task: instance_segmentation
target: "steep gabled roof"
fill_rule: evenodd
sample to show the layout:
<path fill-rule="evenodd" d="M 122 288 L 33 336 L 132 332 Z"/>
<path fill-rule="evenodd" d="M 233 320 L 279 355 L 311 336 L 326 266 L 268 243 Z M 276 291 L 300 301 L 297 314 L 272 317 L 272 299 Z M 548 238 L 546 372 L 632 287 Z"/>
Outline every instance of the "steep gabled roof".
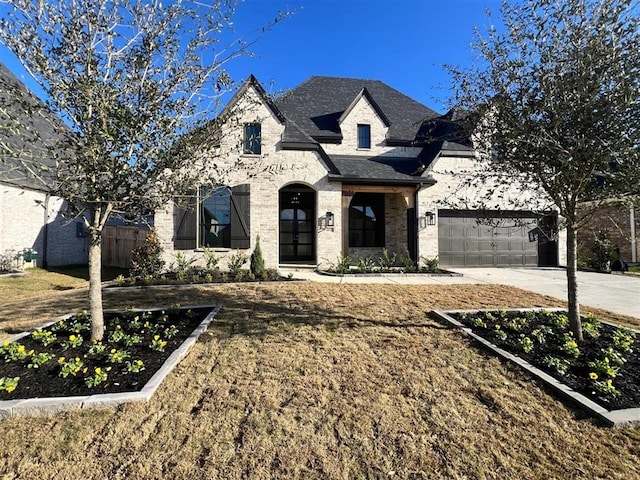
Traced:
<path fill-rule="evenodd" d="M 69 130 L 58 117 L 49 110 L 44 103 L 29 91 L 26 87 L 4 64 L 0 63 L 0 182 L 36 190 L 48 190 L 50 181 L 47 177 L 45 169 L 56 169 L 56 157 L 62 154 L 60 148 Z"/>
<path fill-rule="evenodd" d="M 254 88 L 261 100 L 265 105 L 278 120 L 280 123 L 284 123 L 285 119 L 282 113 L 270 98 L 264 89 L 253 74 L 251 74 L 234 95 L 217 118 L 225 120 L 229 114 L 230 115 L 233 108 L 245 94 L 249 88 Z"/>
<path fill-rule="evenodd" d="M 390 123 L 386 116 L 366 88 L 362 88 L 362 89 L 347 108 L 338 119 L 338 123 L 341 124 L 348 116 L 360 100 L 364 97 L 369 103 L 380 118 L 386 127 L 390 127 Z"/>
<path fill-rule="evenodd" d="M 397 143 L 406 144 L 413 142 L 420 127 L 426 119 L 438 117 L 438 113 L 423 105 L 380 81 L 337 77 L 314 76 L 291 91 L 275 103 L 286 118 L 293 120 L 298 126 L 317 141 L 338 142 L 342 139 L 339 123 L 342 115 L 364 95 L 389 126 L 387 140 L 389 144 Z"/>

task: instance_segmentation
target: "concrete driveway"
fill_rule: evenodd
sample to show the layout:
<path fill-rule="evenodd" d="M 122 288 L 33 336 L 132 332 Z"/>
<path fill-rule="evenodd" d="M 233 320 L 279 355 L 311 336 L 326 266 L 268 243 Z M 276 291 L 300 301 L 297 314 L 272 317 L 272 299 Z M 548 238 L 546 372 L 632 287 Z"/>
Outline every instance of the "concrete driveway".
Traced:
<path fill-rule="evenodd" d="M 580 304 L 634 317 L 640 318 L 640 277 L 636 276 L 616 274 L 607 274 L 588 272 L 578 272 L 578 299 Z M 488 283 L 509 285 L 537 293 L 551 296 L 566 301 L 567 297 L 567 289 L 566 270 L 558 268 L 454 268 L 453 270 L 462 274 L 468 280 L 472 280 L 476 283 Z"/>

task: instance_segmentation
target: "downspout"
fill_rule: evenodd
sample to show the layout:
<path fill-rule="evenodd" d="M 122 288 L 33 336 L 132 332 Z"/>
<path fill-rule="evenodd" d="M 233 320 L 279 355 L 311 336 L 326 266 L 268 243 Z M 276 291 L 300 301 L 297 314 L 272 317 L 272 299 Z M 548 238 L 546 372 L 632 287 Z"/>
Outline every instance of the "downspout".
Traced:
<path fill-rule="evenodd" d="M 48 250 L 48 219 L 50 194 L 48 192 L 45 194 L 44 211 L 45 209 L 44 215 L 43 238 L 43 243 L 41 255 L 42 261 L 42 266 L 45 270 L 48 266 L 47 254 Z"/>
<path fill-rule="evenodd" d="M 635 224 L 635 211 L 633 203 L 630 207 L 630 225 L 631 247 L 631 262 L 637 263 L 637 244 Z"/>

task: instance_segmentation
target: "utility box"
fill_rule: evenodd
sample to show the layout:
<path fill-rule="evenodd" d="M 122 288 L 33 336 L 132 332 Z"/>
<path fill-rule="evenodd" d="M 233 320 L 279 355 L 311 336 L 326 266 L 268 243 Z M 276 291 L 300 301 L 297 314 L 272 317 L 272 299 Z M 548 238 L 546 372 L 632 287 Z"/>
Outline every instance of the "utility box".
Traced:
<path fill-rule="evenodd" d="M 38 252 L 34 250 L 30 249 L 25 249 L 23 253 L 23 259 L 25 262 L 29 262 L 37 260 L 38 256 Z"/>

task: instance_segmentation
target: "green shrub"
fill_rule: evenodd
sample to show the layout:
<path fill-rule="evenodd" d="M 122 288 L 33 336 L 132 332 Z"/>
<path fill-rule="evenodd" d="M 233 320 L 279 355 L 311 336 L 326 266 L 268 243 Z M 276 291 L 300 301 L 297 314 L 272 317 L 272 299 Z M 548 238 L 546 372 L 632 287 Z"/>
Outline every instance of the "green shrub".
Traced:
<path fill-rule="evenodd" d="M 328 270 L 333 273 L 344 274 L 348 273 L 350 271 L 351 259 L 349 256 L 340 255 L 337 259 L 336 263 L 330 263 Z"/>
<path fill-rule="evenodd" d="M 396 263 L 398 254 L 396 253 L 391 254 L 387 248 L 383 248 L 382 253 L 378 260 L 378 265 L 382 271 L 390 271 Z"/>
<path fill-rule="evenodd" d="M 156 231 L 152 229 L 141 246 L 137 247 L 132 250 L 132 257 L 130 269 L 130 276 L 135 277 L 154 277 L 159 275 L 163 270 L 165 263 L 162 259 L 162 255 L 163 251 L 161 243 Z"/>
<path fill-rule="evenodd" d="M 265 279 L 265 266 L 263 257 L 260 245 L 260 239 L 258 235 L 256 239 L 256 244 L 250 260 L 250 270 L 253 275 L 258 279 Z"/>
<path fill-rule="evenodd" d="M 229 272 L 232 279 L 236 281 L 240 281 L 243 277 L 242 268 L 247 261 L 249 256 L 237 250 L 233 255 L 230 256 L 228 262 Z"/>
<path fill-rule="evenodd" d="M 402 267 L 403 271 L 409 273 L 416 272 L 418 269 L 416 262 L 412 259 L 406 247 L 401 255 L 400 255 L 398 260 Z"/>
<path fill-rule="evenodd" d="M 365 273 L 369 273 L 373 271 L 376 265 L 374 261 L 370 257 L 366 257 L 362 255 L 358 255 L 356 258 L 357 262 L 357 267 L 360 272 Z"/>
<path fill-rule="evenodd" d="M 175 265 L 176 266 L 172 265 L 172 269 L 174 269 L 177 279 L 181 281 L 185 281 L 190 268 L 195 263 L 196 259 L 194 258 L 188 258 L 183 252 L 179 252 L 175 254 Z"/>
<path fill-rule="evenodd" d="M 214 251 L 205 247 L 203 250 L 203 256 L 207 271 L 214 272 L 219 270 L 218 264 L 221 259 L 216 255 Z"/>
<path fill-rule="evenodd" d="M 423 257 L 421 257 L 421 258 L 425 265 L 426 271 L 429 273 L 437 273 L 439 270 L 439 260 L 437 256 L 431 259 L 430 259 Z"/>

